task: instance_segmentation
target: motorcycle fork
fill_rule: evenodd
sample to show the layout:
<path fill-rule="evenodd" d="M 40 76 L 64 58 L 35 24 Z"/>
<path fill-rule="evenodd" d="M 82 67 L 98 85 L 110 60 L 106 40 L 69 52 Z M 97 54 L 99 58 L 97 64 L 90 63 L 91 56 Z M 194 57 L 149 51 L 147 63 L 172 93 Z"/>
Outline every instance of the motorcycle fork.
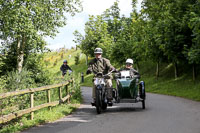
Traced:
<path fill-rule="evenodd" d="M 103 85 L 102 90 L 102 102 L 108 103 L 107 102 L 107 97 L 106 99 L 107 93 L 105 87 Z"/>
<path fill-rule="evenodd" d="M 105 101 L 105 87 L 103 87 L 99 85 L 99 87 L 98 85 L 96 89 L 100 91 L 101 99 L 103 101 Z"/>

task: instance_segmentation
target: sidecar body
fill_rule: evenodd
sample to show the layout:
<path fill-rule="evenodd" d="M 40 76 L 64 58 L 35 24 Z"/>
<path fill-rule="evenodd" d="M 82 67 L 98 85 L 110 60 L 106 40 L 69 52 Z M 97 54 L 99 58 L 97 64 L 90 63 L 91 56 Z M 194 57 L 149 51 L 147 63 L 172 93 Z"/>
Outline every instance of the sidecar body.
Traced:
<path fill-rule="evenodd" d="M 137 98 L 137 93 L 138 93 L 136 81 L 136 78 L 121 78 L 123 79 L 118 79 L 118 85 L 117 83 L 118 87 L 118 91 L 120 99 L 126 98 L 126 99 L 128 98 L 133 99 Z"/>
<path fill-rule="evenodd" d="M 116 87 L 117 96 L 116 97 L 118 103 L 131 103 L 142 102 L 142 108 L 145 109 L 145 102 L 146 96 L 145 89 L 145 85 L 143 81 L 139 81 L 139 77 L 137 76 L 131 76 L 129 71 L 125 70 L 127 71 L 121 71 L 118 75 L 116 79 L 117 86 Z"/>

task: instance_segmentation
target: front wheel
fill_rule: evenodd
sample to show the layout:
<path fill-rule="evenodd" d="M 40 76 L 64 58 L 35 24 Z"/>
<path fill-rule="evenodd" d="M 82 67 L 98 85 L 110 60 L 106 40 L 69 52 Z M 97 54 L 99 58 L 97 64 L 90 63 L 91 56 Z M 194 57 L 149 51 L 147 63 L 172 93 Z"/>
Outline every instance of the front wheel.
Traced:
<path fill-rule="evenodd" d="M 101 107 L 101 100 L 102 102 L 101 94 L 101 90 L 98 90 L 97 88 L 96 93 L 96 110 L 98 114 L 100 114 L 102 110 Z"/>

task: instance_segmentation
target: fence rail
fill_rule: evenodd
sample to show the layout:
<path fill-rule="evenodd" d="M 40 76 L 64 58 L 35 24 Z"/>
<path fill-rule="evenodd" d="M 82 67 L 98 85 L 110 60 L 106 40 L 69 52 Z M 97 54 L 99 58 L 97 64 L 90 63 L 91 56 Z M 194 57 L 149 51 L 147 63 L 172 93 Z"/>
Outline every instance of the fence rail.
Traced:
<path fill-rule="evenodd" d="M 0 94 L 0 99 L 4 99 L 9 97 L 16 96 L 24 94 L 30 93 L 30 108 L 22 110 L 13 113 L 7 114 L 9 115 L 4 115 L 0 117 L 0 124 L 3 123 L 7 122 L 11 120 L 21 116 L 25 114 L 31 113 L 31 120 L 33 120 L 34 116 L 34 111 L 36 111 L 43 108 L 48 107 L 50 107 L 50 111 L 52 106 L 55 106 L 68 100 L 68 102 L 69 102 L 71 95 L 68 90 L 69 87 L 68 87 L 70 84 L 72 89 L 74 83 L 74 79 L 72 79 L 65 82 L 59 84 L 51 85 L 35 88 L 26 89 L 18 91 L 9 92 Z M 47 103 L 36 106 L 34 106 L 34 92 L 44 91 L 46 90 L 47 92 Z M 50 90 L 57 88 L 59 89 L 59 101 L 55 101 L 51 102 L 51 94 Z M 62 97 L 62 90 L 63 86 L 65 90 L 66 88 L 66 94 L 68 94 L 64 97 Z"/>

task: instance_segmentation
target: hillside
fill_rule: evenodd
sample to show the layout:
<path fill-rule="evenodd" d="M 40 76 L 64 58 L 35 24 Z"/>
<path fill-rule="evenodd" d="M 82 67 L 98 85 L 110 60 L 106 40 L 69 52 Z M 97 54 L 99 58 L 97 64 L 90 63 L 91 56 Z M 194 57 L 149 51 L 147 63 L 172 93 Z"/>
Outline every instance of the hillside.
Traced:
<path fill-rule="evenodd" d="M 141 75 L 141 80 L 145 81 L 146 85 L 146 91 L 148 92 L 177 96 L 182 97 L 194 100 L 200 101 L 200 79 L 198 76 L 196 81 L 195 83 L 192 79 L 192 71 L 190 66 L 186 66 L 182 65 L 179 66 L 180 74 L 179 78 L 175 79 L 174 78 L 174 69 L 172 64 L 161 64 L 160 69 L 160 76 L 157 80 L 155 76 L 156 64 L 152 63 L 153 62 L 145 61 L 147 62 L 140 63 L 140 67 L 139 71 Z M 84 83 L 80 84 L 83 86 L 92 86 L 92 74 L 88 75 L 85 74 L 87 67 L 84 54 L 81 54 L 81 50 L 77 50 L 73 49 L 68 51 L 53 52 L 46 55 L 46 59 L 44 60 L 49 60 L 50 62 L 49 66 L 48 67 L 56 76 L 60 77 L 61 75 L 59 68 L 61 66 L 63 59 L 67 59 L 69 63 L 69 66 L 73 69 L 76 74 L 83 72 L 84 74 Z M 75 65 L 75 57 L 77 54 L 81 55 L 80 58 L 80 63 L 77 65 Z M 63 58 L 61 58 L 62 53 L 63 54 Z M 186 72 L 188 73 L 183 74 L 181 73 Z M 69 55 L 71 55 L 71 58 L 69 58 Z"/>

